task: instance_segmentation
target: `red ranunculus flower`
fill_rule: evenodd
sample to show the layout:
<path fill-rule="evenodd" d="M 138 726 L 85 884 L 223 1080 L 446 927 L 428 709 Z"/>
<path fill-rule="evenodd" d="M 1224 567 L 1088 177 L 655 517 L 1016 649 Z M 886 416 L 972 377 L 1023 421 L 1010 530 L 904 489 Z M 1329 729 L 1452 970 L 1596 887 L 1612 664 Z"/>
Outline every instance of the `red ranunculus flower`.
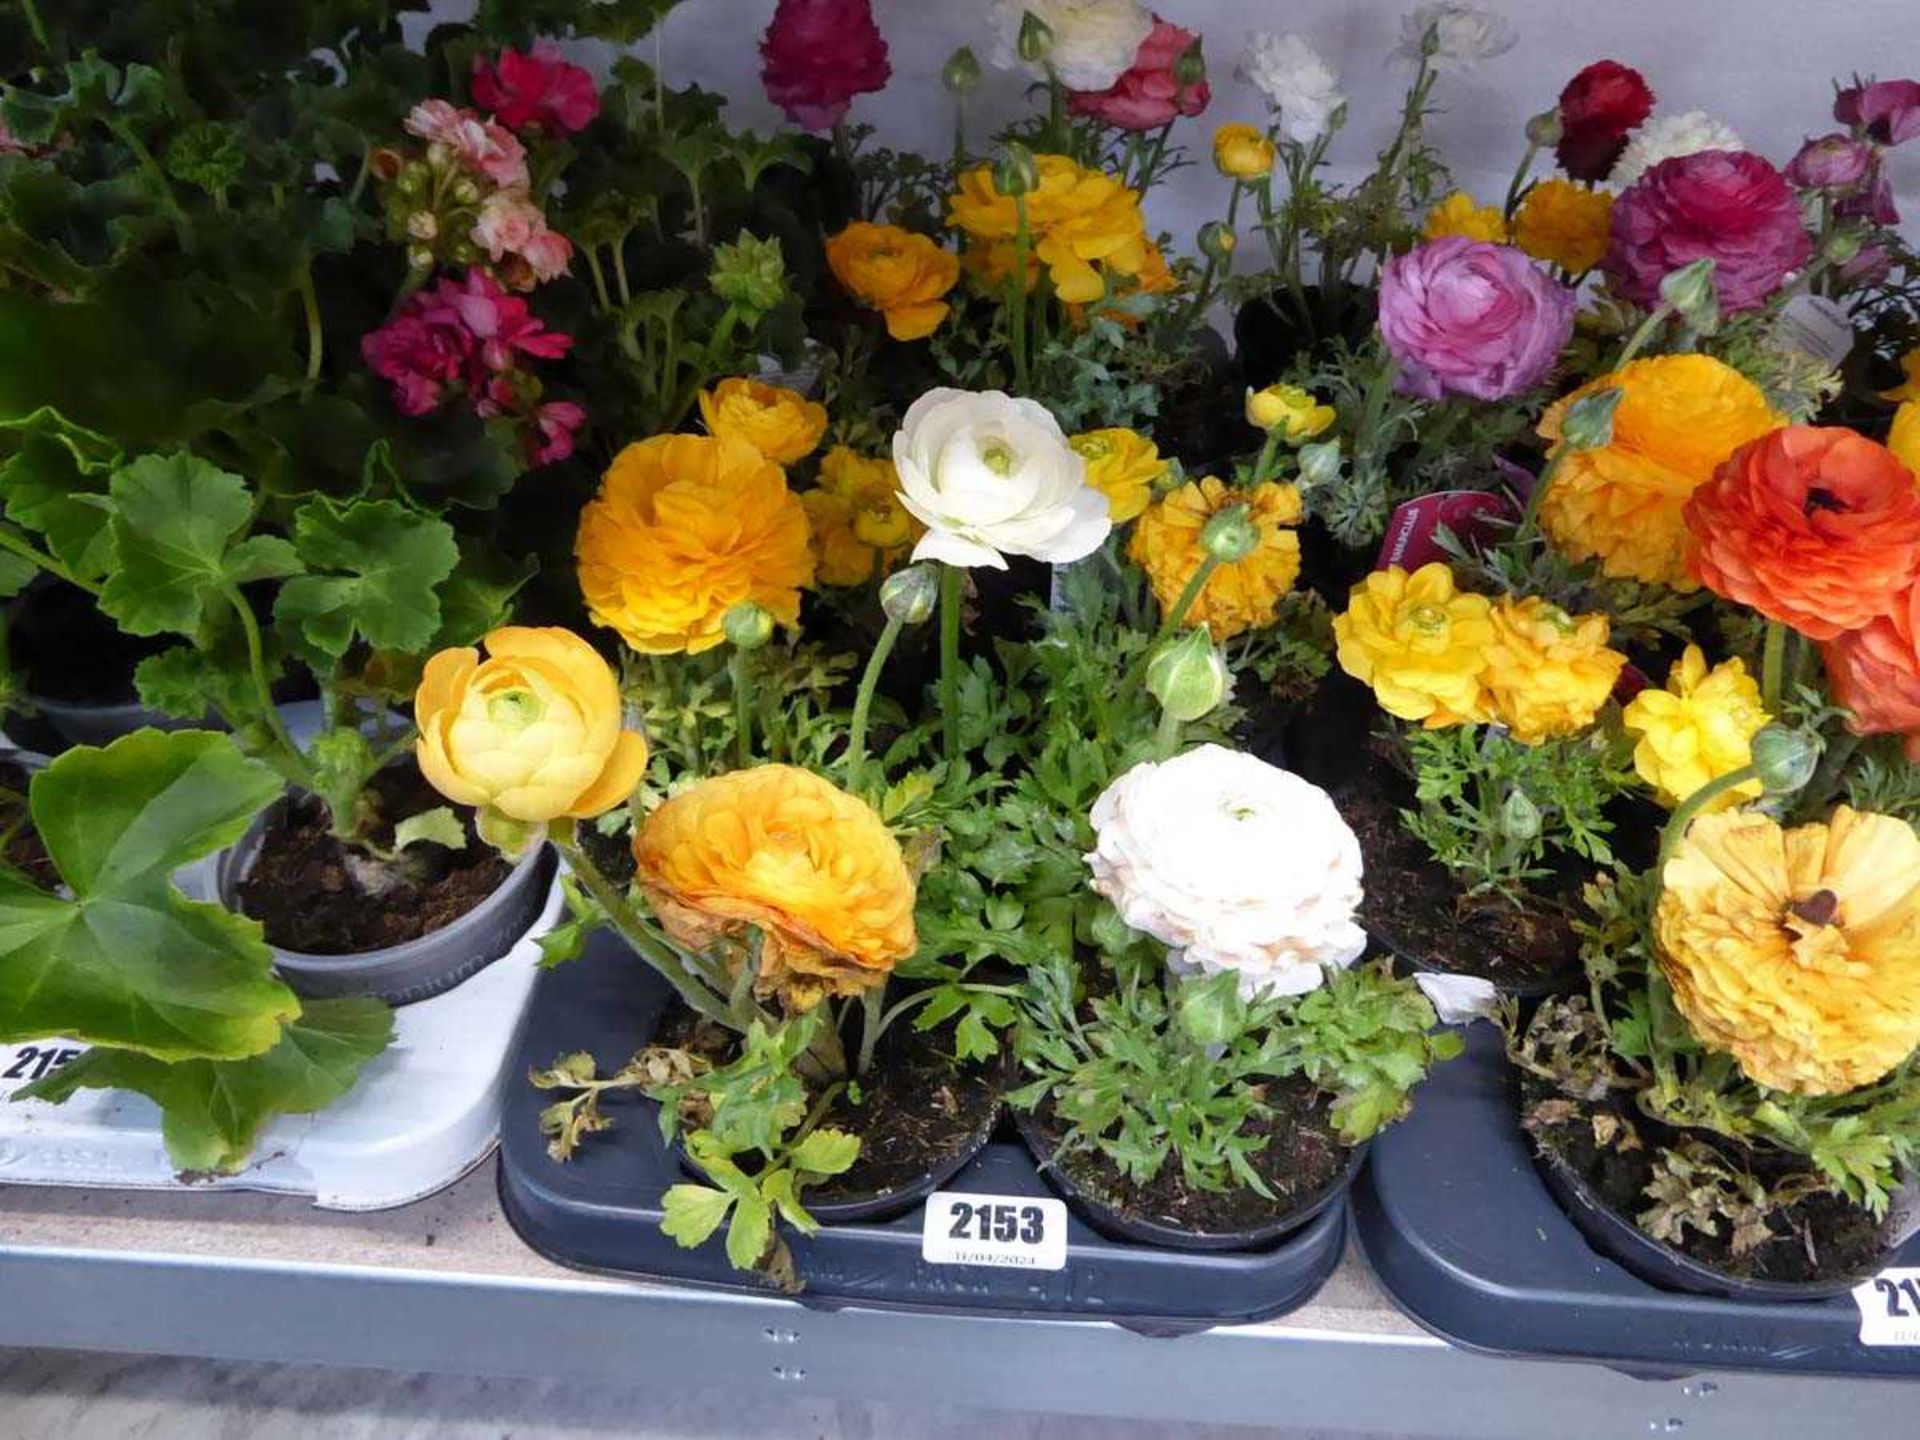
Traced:
<path fill-rule="evenodd" d="M 1628 135 L 1648 118 L 1656 98 L 1639 71 L 1611 59 L 1592 63 L 1574 76 L 1561 93 L 1558 109 L 1562 130 L 1555 152 L 1562 169 L 1573 179 L 1589 182 L 1605 180 L 1625 147 Z"/>
<path fill-rule="evenodd" d="M 590 123 L 599 114 L 600 100 L 589 72 L 565 60 L 551 41 L 539 41 L 528 54 L 505 48 L 495 64 L 477 56 L 473 63 L 472 92 L 476 103 L 494 112 L 499 122 L 516 132 L 534 125 L 551 133 L 575 133 Z"/>
<path fill-rule="evenodd" d="M 1822 647 L 1824 663 L 1835 698 L 1853 712 L 1852 728 L 1859 734 L 1905 734 L 1910 755 L 1920 748 L 1920 585 L 1898 598 L 1891 612 L 1860 629 L 1843 634 Z"/>
<path fill-rule="evenodd" d="M 1703 257 L 1714 261 L 1714 282 L 1721 310 L 1730 314 L 1759 306 L 1810 258 L 1812 247 L 1795 193 L 1778 170 L 1762 157 L 1744 152 L 1709 150 L 1671 158 L 1652 167 L 1618 197 L 1612 211 L 1609 250 L 1601 265 L 1615 296 L 1649 308 L 1659 303 L 1659 284 L 1667 274 Z"/>
<path fill-rule="evenodd" d="M 1199 115 L 1210 102 L 1211 90 L 1204 76 L 1184 86 L 1175 73 L 1177 63 L 1195 45 L 1195 34 L 1155 15 L 1153 28 L 1140 46 L 1131 65 L 1104 91 L 1071 91 L 1068 102 L 1073 114 L 1089 116 L 1123 129 L 1138 132 L 1161 128 L 1177 117 Z"/>
<path fill-rule="evenodd" d="M 1894 80 L 1855 86 L 1839 92 L 1834 105 L 1834 117 L 1840 122 L 1864 131 L 1868 137 L 1883 145 L 1897 145 L 1920 136 L 1920 80 Z"/>
<path fill-rule="evenodd" d="M 768 96 L 795 123 L 809 130 L 826 130 L 843 120 L 854 97 L 883 89 L 891 75 L 887 44 L 873 19 L 869 0 L 780 0 L 761 44 L 763 86 Z"/>

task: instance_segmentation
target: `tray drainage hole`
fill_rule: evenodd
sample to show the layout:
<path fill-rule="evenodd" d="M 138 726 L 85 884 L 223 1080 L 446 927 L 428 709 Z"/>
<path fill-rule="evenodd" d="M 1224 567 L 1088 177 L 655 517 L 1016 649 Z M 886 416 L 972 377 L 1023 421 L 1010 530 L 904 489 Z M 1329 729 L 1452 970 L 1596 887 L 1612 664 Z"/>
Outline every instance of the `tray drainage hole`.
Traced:
<path fill-rule="evenodd" d="M 798 1330 L 768 1326 L 763 1333 L 768 1343 L 779 1344 L 793 1344 L 799 1342 L 800 1336 Z"/>
<path fill-rule="evenodd" d="M 1674 1433 L 1683 1429 L 1685 1423 L 1682 1419 L 1670 1417 L 1663 1422 L 1658 1420 L 1649 1420 L 1648 1425 L 1649 1431 L 1659 1433 Z"/>
<path fill-rule="evenodd" d="M 806 1372 L 803 1368 L 780 1365 L 775 1365 L 772 1370 L 776 1379 L 795 1382 L 802 1381 L 806 1378 Z"/>

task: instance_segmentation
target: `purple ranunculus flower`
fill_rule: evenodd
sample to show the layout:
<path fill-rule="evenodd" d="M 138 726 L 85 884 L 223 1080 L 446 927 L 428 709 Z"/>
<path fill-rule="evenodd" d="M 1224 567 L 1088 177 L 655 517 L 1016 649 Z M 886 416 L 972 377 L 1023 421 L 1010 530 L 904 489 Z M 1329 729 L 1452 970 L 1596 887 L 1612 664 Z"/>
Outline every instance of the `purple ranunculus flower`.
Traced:
<path fill-rule="evenodd" d="M 1780 172 L 1762 157 L 1746 152 L 1711 150 L 1670 158 L 1652 167 L 1617 198 L 1613 208 L 1609 248 L 1601 267 L 1615 296 L 1650 309 L 1660 302 L 1659 283 L 1670 273 L 1702 258 L 1714 260 L 1714 287 L 1723 313 L 1733 314 L 1762 304 L 1798 269 L 1808 263 L 1812 247 L 1795 193 Z"/>
<path fill-rule="evenodd" d="M 1850 194 L 1860 188 L 1875 169 L 1875 152 L 1867 141 L 1842 133 L 1833 133 L 1806 141 L 1785 169 L 1786 178 L 1796 186 L 1839 194 Z"/>
<path fill-rule="evenodd" d="M 1833 113 L 1839 122 L 1864 131 L 1869 138 L 1882 145 L 1897 145 L 1920 136 L 1920 81 L 1910 79 L 1878 82 L 1855 86 L 1838 92 Z"/>
<path fill-rule="evenodd" d="M 1436 400 L 1451 394 L 1496 401 L 1530 388 L 1546 377 L 1572 333 L 1575 305 L 1572 291 L 1555 281 L 1518 249 L 1449 235 L 1418 246 L 1384 265 L 1379 288 L 1379 326 L 1386 345 L 1400 366 L 1397 384 L 1403 391 Z"/>

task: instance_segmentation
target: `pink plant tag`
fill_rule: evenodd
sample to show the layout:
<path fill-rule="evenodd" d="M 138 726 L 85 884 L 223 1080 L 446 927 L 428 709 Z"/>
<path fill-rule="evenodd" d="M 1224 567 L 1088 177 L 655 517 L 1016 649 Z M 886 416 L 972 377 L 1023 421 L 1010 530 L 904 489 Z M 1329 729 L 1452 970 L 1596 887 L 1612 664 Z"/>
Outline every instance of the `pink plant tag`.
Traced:
<path fill-rule="evenodd" d="M 1410 571 L 1428 563 L 1449 558 L 1438 542 L 1437 533 L 1443 526 L 1465 543 L 1491 538 L 1504 526 L 1518 521 L 1519 513 L 1509 498 L 1497 493 L 1471 490 L 1449 490 L 1417 497 L 1398 506 L 1390 517 L 1375 568 L 1380 569 L 1396 566 Z"/>

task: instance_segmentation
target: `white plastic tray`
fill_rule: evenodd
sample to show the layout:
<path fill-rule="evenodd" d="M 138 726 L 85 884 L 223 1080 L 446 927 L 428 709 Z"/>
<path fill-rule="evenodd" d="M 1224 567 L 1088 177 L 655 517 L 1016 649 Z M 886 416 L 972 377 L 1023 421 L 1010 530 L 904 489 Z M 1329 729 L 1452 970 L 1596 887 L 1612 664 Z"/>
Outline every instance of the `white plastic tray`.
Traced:
<path fill-rule="evenodd" d="M 397 1009 L 395 1043 L 365 1069 L 352 1093 L 319 1115 L 281 1116 L 265 1129 L 251 1165 L 233 1176 L 184 1183 L 177 1179 L 162 1142 L 159 1108 L 140 1094 L 83 1090 L 63 1104 L 0 1101 L 0 1183 L 85 1187 L 193 1190 L 240 1189 L 310 1195 L 321 1209 L 367 1211 L 402 1206 L 447 1186 L 487 1157 L 496 1143 L 503 1090 L 539 954 L 536 939 L 555 924 L 564 903 L 557 874 L 533 929 L 507 955 L 442 996 Z M 45 1053 L 79 1050 L 56 1039 L 27 1046 L 0 1046 L 0 1096 L 8 1095 L 41 1074 Z"/>

